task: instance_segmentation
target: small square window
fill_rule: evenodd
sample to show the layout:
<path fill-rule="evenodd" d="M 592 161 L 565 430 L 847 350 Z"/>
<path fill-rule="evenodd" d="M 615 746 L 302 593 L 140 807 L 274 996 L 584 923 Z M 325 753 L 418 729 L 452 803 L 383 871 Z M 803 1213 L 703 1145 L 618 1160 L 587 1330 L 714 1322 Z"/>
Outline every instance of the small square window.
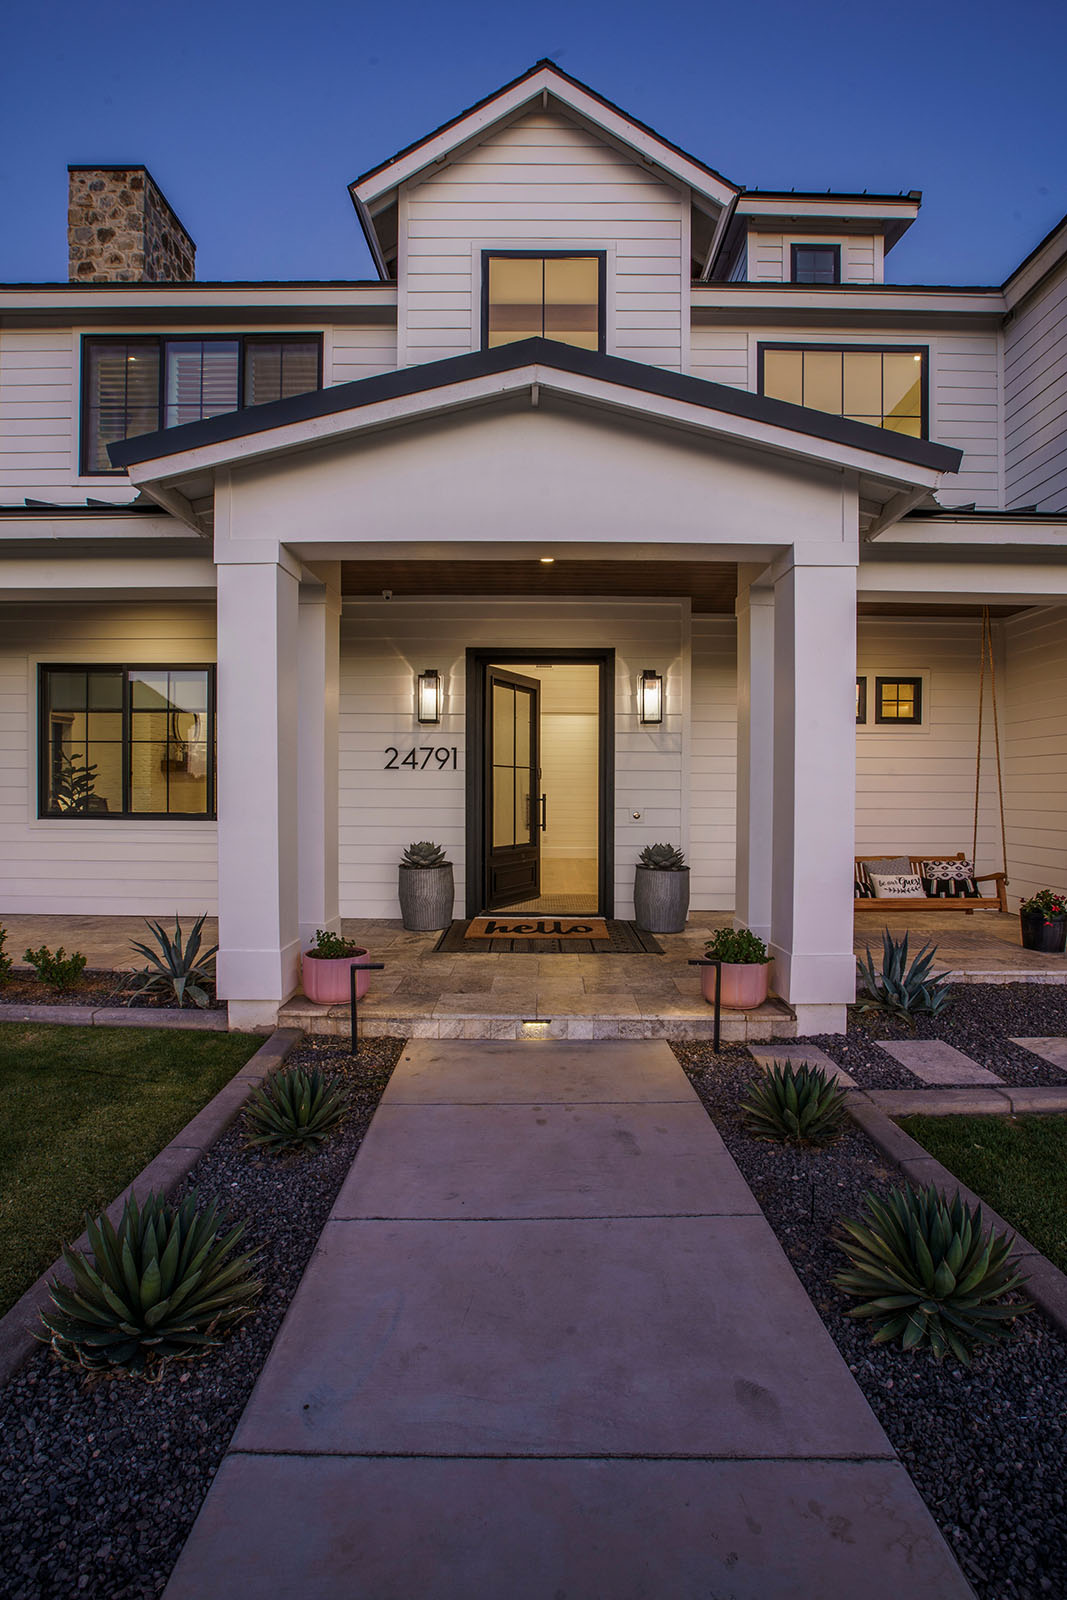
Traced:
<path fill-rule="evenodd" d="M 795 283 L 824 284 L 840 284 L 841 245 L 793 245 L 791 247 L 791 280 Z"/>
<path fill-rule="evenodd" d="M 863 676 L 856 676 L 856 725 L 864 725 L 867 721 L 867 678 Z"/>
<path fill-rule="evenodd" d="M 886 725 L 920 725 L 922 720 L 922 681 L 920 677 L 877 677 L 876 682 L 875 711 L 876 723 Z"/>

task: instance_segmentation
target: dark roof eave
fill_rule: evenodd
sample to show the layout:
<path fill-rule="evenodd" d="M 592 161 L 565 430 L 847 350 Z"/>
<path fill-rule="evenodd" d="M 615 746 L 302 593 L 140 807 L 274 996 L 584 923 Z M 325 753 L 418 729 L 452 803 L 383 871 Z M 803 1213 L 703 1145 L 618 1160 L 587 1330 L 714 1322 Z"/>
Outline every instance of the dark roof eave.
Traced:
<path fill-rule="evenodd" d="M 632 390 L 719 411 L 937 471 L 958 471 L 963 452 L 947 446 L 913 438 L 705 380 L 539 338 L 534 338 L 325 388 L 291 398 L 138 437 L 108 446 L 113 466 L 126 467 L 379 402 L 447 387 L 456 383 L 537 364 L 620 385 Z"/>

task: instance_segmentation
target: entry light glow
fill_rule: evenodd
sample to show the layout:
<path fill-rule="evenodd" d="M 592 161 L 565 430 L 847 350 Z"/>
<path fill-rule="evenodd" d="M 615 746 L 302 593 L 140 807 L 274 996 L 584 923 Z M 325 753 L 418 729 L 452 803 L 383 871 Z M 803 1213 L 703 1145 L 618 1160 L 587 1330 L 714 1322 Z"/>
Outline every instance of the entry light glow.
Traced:
<path fill-rule="evenodd" d="M 441 721 L 442 688 L 439 672 L 435 669 L 427 669 L 417 677 L 417 719 L 420 724 L 437 724 Z"/>
<path fill-rule="evenodd" d="M 555 558 L 551 557 L 541 557 L 540 560 L 540 564 L 554 564 Z"/>
<path fill-rule="evenodd" d="M 638 700 L 639 720 L 642 725 L 661 724 L 663 719 L 663 680 L 661 675 L 652 669 L 644 669 L 638 681 Z"/>

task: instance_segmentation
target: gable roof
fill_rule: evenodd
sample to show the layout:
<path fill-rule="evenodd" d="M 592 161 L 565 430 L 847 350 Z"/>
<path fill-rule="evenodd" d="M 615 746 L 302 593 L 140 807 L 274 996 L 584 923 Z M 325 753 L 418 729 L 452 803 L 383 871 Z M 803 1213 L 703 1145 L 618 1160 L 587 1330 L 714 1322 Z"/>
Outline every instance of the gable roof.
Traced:
<path fill-rule="evenodd" d="M 714 412 L 938 473 L 958 471 L 962 451 L 714 382 L 537 337 L 312 391 L 301 395 L 128 439 L 109 446 L 109 457 L 115 467 L 131 467 L 276 430 L 496 376 L 535 367 L 600 382 L 621 389 Z"/>
<path fill-rule="evenodd" d="M 703 162 L 683 150 L 545 58 L 518 77 L 353 181 L 348 188 L 380 275 L 387 278 L 385 229 L 377 227 L 375 219 L 393 208 L 399 187 L 497 124 L 538 102 L 553 101 L 689 188 L 705 201 L 717 221 L 741 190 Z"/>

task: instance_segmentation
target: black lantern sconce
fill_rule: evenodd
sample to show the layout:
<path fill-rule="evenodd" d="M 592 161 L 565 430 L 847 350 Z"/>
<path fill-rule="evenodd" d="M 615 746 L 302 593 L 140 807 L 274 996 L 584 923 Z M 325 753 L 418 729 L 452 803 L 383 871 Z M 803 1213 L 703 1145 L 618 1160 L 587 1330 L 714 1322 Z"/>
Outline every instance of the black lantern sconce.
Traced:
<path fill-rule="evenodd" d="M 439 672 L 435 669 L 428 669 L 418 675 L 417 684 L 417 719 L 420 724 L 437 724 L 441 721 L 442 699 L 442 687 Z"/>
<path fill-rule="evenodd" d="M 644 669 L 638 681 L 638 694 L 639 720 L 642 725 L 660 724 L 663 720 L 663 677 L 652 669 Z"/>

